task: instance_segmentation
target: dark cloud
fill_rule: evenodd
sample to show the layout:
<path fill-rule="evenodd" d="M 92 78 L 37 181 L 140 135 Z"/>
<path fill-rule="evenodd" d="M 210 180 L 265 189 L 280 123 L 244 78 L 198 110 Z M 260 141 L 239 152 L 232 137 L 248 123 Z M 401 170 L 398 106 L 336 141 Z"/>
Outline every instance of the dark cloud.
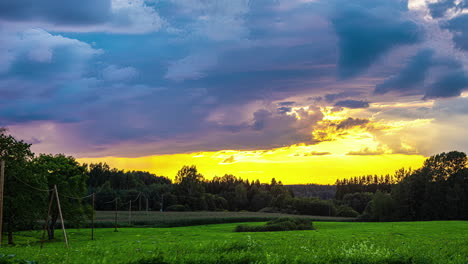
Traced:
<path fill-rule="evenodd" d="M 369 106 L 369 102 L 364 101 L 352 100 L 342 100 L 344 101 L 339 101 L 335 103 L 335 106 L 341 107 L 352 108 L 368 108 Z"/>
<path fill-rule="evenodd" d="M 338 93 L 326 94 L 324 97 L 327 102 L 332 102 L 336 100 L 350 97 L 357 96 L 361 94 L 361 92 L 351 91 L 345 91 Z"/>
<path fill-rule="evenodd" d="M 295 104 L 295 102 L 293 101 L 286 101 L 282 102 L 279 102 L 278 105 L 281 106 L 291 106 Z"/>
<path fill-rule="evenodd" d="M 400 72 L 400 73 L 388 79 L 383 83 L 376 86 L 375 93 L 379 94 L 383 94 L 392 91 L 397 91 L 403 94 L 408 94 L 421 93 L 421 90 L 423 90 L 423 83 L 426 77 L 428 70 L 432 67 L 434 62 L 432 58 L 434 53 L 432 50 L 423 50 L 413 57 L 409 62 Z"/>
<path fill-rule="evenodd" d="M 459 96 L 463 90 L 468 89 L 468 78 L 463 71 L 458 71 L 456 72 L 450 73 L 446 75 L 439 79 L 428 87 L 425 94 L 425 98 L 429 99 L 430 98 L 450 97 Z"/>
<path fill-rule="evenodd" d="M 441 0 L 441 1 L 433 3 L 429 3 L 428 6 L 430 13 L 433 18 L 439 18 L 444 16 L 447 10 L 456 6 L 455 0 Z"/>
<path fill-rule="evenodd" d="M 468 6 L 468 2 L 464 0 L 459 1 L 453 0 L 440 0 L 440 1 L 433 3 L 429 3 L 428 6 L 430 13 L 433 18 L 440 18 L 445 16 L 446 12 L 450 9 L 451 9 L 455 12 L 461 11 L 464 7 Z"/>
<path fill-rule="evenodd" d="M 332 23 L 338 36 L 338 42 L 340 55 L 338 63 L 339 65 L 339 76 L 342 78 L 349 78 L 354 77 L 363 72 L 373 64 L 376 60 L 396 46 L 419 43 L 422 39 L 422 31 L 414 22 L 403 18 L 402 14 L 408 10 L 402 1 L 364 1 L 337 1 L 339 5 L 336 9 L 336 14 L 332 19 Z"/>
<path fill-rule="evenodd" d="M 365 119 L 355 118 L 350 117 L 336 124 L 334 124 L 338 130 L 342 130 L 349 129 L 355 127 L 361 127 L 367 125 L 370 121 L 367 119 Z"/>
<path fill-rule="evenodd" d="M 313 152 L 304 153 L 304 156 L 318 156 L 331 155 L 331 153 L 329 152 L 323 152 L 311 151 Z"/>
<path fill-rule="evenodd" d="M 19 21 L 40 20 L 57 24 L 62 24 L 85 25 L 105 22 L 110 17 L 111 11 L 111 0 L 101 0 L 97 1 L 93 0 L 82 0 L 78 1 L 64 0 L 43 0 L 39 1 L 33 0 L 6 0 L 0 2 L 0 19 Z"/>
<path fill-rule="evenodd" d="M 290 107 L 280 107 L 276 110 L 278 110 L 278 113 L 284 114 L 290 112 L 291 112 L 292 108 Z"/>
<path fill-rule="evenodd" d="M 222 163 L 227 163 L 225 164 L 229 163 L 233 163 L 237 160 L 235 160 L 234 156 L 231 156 L 227 158 L 222 161 Z"/>
<path fill-rule="evenodd" d="M 388 92 L 397 92 L 401 95 L 422 95 L 426 98 L 433 98 L 459 96 L 466 87 L 466 75 L 463 70 L 463 64 L 457 60 L 452 58 L 434 58 L 434 50 L 423 50 L 413 57 L 406 66 L 402 69 L 400 73 L 386 80 L 384 83 L 377 85 L 374 92 L 377 94 L 384 94 Z M 433 77 L 435 80 L 431 83 L 427 84 L 428 76 L 428 72 L 434 68 L 438 69 L 438 75 Z"/>
<path fill-rule="evenodd" d="M 452 32 L 453 32 L 453 40 L 455 43 L 456 47 L 462 50 L 467 51 L 468 51 L 468 14 L 464 14 L 456 17 L 450 20 L 445 22 L 443 25 L 444 28 L 446 28 Z"/>
<path fill-rule="evenodd" d="M 372 155 L 381 155 L 386 153 L 384 151 L 379 149 L 375 150 L 372 150 L 368 148 L 364 148 L 364 149 L 357 151 L 352 151 L 347 153 L 346 155 L 357 155 L 361 156 Z"/>

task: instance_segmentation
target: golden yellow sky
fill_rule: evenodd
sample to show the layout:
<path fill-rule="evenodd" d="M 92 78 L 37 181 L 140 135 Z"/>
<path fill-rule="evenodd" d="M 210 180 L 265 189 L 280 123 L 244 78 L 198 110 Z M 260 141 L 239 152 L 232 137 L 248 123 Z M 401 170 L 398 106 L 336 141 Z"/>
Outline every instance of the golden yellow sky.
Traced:
<path fill-rule="evenodd" d="M 144 170 L 173 179 L 179 169 L 185 165 L 196 165 L 199 171 L 208 179 L 226 174 L 231 174 L 250 180 L 258 179 L 262 182 L 268 182 L 273 178 L 286 184 L 304 184 L 309 183 L 332 184 L 338 179 L 371 174 L 391 174 L 402 167 L 409 168 L 417 168 L 421 166 L 426 157 L 420 155 L 416 148 L 411 144 L 419 134 L 413 131 L 426 131 L 431 124 L 431 119 L 400 120 L 396 121 L 374 120 L 361 110 L 348 110 L 334 111 L 330 108 L 322 108 L 323 118 L 310 133 L 317 140 L 316 144 L 300 144 L 268 150 L 225 150 L 213 152 L 204 152 L 149 156 L 132 158 L 120 157 L 79 158 L 78 162 L 87 163 L 107 162 L 111 167 L 127 170 Z M 350 116 L 362 116 L 366 118 L 350 118 Z M 376 105 L 372 107 L 386 107 L 386 105 Z"/>
<path fill-rule="evenodd" d="M 415 168 L 421 166 L 424 160 L 424 156 L 418 155 L 386 154 L 382 155 L 325 155 L 295 156 L 295 151 L 304 148 L 299 146 L 266 151 L 228 151 L 152 156 L 135 158 L 104 157 L 100 158 L 85 158 L 79 159 L 80 162 L 87 163 L 106 162 L 112 167 L 129 170 L 143 170 L 152 172 L 158 175 L 163 175 L 173 179 L 178 170 L 184 165 L 196 165 L 199 171 L 208 179 L 226 174 L 233 174 L 242 178 L 252 180 L 258 179 L 262 182 L 269 182 L 273 177 L 285 184 L 301 184 L 310 183 L 333 184 L 337 178 L 345 178 L 369 174 L 384 174 L 391 173 L 402 167 L 410 167 Z"/>

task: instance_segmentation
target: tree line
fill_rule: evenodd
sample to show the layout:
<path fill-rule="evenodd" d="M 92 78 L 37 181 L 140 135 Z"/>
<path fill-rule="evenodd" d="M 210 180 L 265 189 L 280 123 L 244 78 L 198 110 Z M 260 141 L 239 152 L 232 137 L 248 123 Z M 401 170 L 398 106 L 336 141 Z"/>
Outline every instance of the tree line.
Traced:
<path fill-rule="evenodd" d="M 399 169 L 394 175 L 387 175 L 383 177 L 371 176 L 366 176 L 340 180 L 336 182 L 337 188 L 336 199 L 361 214 L 359 219 L 371 221 L 403 221 L 426 220 L 443 220 L 468 219 L 468 178 L 467 157 L 465 153 L 456 151 L 442 153 L 429 157 L 420 169 L 412 170 Z"/>

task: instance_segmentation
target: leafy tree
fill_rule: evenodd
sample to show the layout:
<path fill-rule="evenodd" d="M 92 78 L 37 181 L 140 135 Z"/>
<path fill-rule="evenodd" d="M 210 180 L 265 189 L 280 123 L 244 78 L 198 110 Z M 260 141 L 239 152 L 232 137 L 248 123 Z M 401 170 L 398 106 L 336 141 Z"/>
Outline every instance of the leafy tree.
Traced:
<path fill-rule="evenodd" d="M 390 194 L 379 191 L 377 191 L 367 206 L 362 216 L 363 220 L 378 221 L 390 221 L 395 219 L 395 214 L 396 204 Z"/>
<path fill-rule="evenodd" d="M 86 173 L 86 166 L 80 164 L 72 157 L 68 157 L 62 154 L 54 155 L 48 155 L 42 154 L 33 160 L 33 163 L 36 173 L 46 176 L 48 187 L 50 190 L 56 185 L 58 190 L 64 219 L 66 221 L 74 224 L 78 224 L 84 220 L 85 214 L 89 213 L 89 208 L 84 208 L 82 199 L 75 199 L 86 195 L 87 188 L 86 184 L 88 177 Z M 59 216 L 59 212 L 56 205 L 51 212 L 51 220 L 48 226 L 48 233 L 49 239 L 55 239 L 55 227 Z M 50 192 L 49 197 L 54 194 Z"/>
<path fill-rule="evenodd" d="M 4 212 L 3 219 L 8 235 L 8 244 L 14 244 L 13 231 L 28 228 L 32 228 L 36 220 L 40 218 L 43 212 L 37 209 L 43 208 L 46 193 L 41 189 L 47 189 L 45 178 L 40 175 L 33 174 L 31 168 L 31 161 L 33 158 L 33 154 L 30 149 L 30 144 L 23 141 L 19 141 L 7 133 L 6 129 L 0 127 L 0 159 L 5 161 L 4 205 Z"/>
<path fill-rule="evenodd" d="M 363 213 L 363 212 L 367 205 L 372 199 L 374 194 L 369 192 L 359 192 L 355 193 L 349 194 L 344 195 L 343 200 L 344 203 L 359 213 Z"/>
<path fill-rule="evenodd" d="M 199 195 L 205 191 L 203 187 L 202 182 L 204 178 L 202 174 L 198 173 L 196 166 L 192 165 L 193 166 L 183 166 L 178 172 L 175 178 L 176 185 L 178 184 L 177 188 L 180 194 L 183 195 L 192 196 Z"/>

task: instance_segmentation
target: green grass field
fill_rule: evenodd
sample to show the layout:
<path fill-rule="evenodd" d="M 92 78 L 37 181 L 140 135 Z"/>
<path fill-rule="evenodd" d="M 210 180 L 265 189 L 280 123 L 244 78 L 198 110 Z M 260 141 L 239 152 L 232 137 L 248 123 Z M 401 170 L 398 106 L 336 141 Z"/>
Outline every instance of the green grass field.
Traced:
<path fill-rule="evenodd" d="M 153 259 L 153 262 L 143 261 L 137 263 L 445 263 L 468 264 L 468 222 L 458 221 L 438 221 L 432 222 L 363 223 L 351 222 L 313 222 L 317 230 L 305 231 L 271 232 L 261 233 L 233 233 L 236 223 L 168 228 L 121 228 L 118 233 L 108 228 L 96 229 L 96 241 L 90 241 L 90 229 L 69 230 L 70 249 L 66 249 L 62 239 L 45 244 L 44 250 L 39 248 L 40 231 L 22 232 L 17 237 L 20 245 L 2 248 L 0 253 L 17 255 L 13 259 L 36 260 L 39 264 L 50 263 L 134 263 L 142 259 Z M 57 238 L 62 234 L 58 230 Z M 249 225 L 263 224 L 256 222 Z"/>

